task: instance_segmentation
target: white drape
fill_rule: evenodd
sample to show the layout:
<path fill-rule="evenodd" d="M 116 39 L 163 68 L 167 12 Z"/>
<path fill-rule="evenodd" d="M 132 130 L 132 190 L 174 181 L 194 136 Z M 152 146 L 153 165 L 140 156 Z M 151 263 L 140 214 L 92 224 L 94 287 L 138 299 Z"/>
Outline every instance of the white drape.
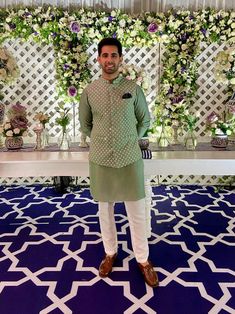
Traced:
<path fill-rule="evenodd" d="M 104 1 L 104 0 L 99 1 L 95 0 L 0 0 L 0 7 L 5 7 L 13 5 L 17 5 L 22 4 L 26 6 L 32 6 L 30 5 L 40 6 L 44 4 L 48 4 L 58 6 L 69 7 L 75 5 L 81 7 L 91 7 L 95 9 L 107 9 L 118 8 L 123 10 L 127 12 L 136 13 L 147 11 L 151 11 L 158 12 L 165 11 L 171 8 L 181 8 L 186 9 L 195 10 L 203 8 L 212 7 L 218 9 L 224 9 L 226 10 L 231 9 L 235 10 L 235 0 L 108 0 Z"/>

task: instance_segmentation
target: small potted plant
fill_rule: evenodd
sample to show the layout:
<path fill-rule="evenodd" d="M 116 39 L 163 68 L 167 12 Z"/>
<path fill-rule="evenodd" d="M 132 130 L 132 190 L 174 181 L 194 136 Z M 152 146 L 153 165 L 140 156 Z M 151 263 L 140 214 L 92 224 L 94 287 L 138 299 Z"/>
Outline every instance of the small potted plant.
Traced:
<path fill-rule="evenodd" d="M 139 145 L 141 149 L 142 150 L 144 150 L 148 149 L 149 145 L 149 136 L 152 132 L 153 134 L 153 128 L 149 128 L 139 140 Z"/>
<path fill-rule="evenodd" d="M 5 144 L 6 148 L 10 150 L 13 149 L 18 149 L 22 147 L 23 145 L 23 137 L 27 135 L 28 123 L 27 115 L 26 111 L 26 107 L 23 106 L 19 104 L 15 104 L 10 108 L 7 114 L 7 118 L 5 122 L 2 127 L 2 133 L 5 138 Z"/>
<path fill-rule="evenodd" d="M 214 147 L 222 148 L 226 148 L 228 144 L 228 136 L 230 136 L 235 130 L 235 112 L 231 111 L 228 112 L 228 114 L 227 119 L 225 113 L 221 118 L 218 114 L 213 111 L 207 118 L 207 128 L 211 133 L 212 137 L 211 141 L 211 145 Z"/>

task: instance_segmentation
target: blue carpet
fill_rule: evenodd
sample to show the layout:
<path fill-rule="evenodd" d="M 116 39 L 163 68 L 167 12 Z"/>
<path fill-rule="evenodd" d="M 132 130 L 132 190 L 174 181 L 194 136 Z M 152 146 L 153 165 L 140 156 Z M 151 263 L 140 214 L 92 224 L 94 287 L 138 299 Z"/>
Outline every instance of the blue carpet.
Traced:
<path fill-rule="evenodd" d="M 212 187 L 190 186 L 159 186 L 153 188 L 152 235 L 149 240 L 150 257 L 159 275 L 160 287 L 153 290 L 145 284 L 139 271 L 132 252 L 129 229 L 123 204 L 117 204 L 115 209 L 119 243 L 119 254 L 110 278 L 102 279 L 98 276 L 98 267 L 103 256 L 103 250 L 97 216 L 97 205 L 90 197 L 89 189 L 76 190 L 61 196 L 54 191 L 53 187 L 31 186 L 0 187 L 0 314 L 24 314 L 49 313 L 53 314 L 66 313 L 98 314 L 143 313 L 174 314 L 235 313 L 235 191 L 222 190 L 217 194 Z"/>

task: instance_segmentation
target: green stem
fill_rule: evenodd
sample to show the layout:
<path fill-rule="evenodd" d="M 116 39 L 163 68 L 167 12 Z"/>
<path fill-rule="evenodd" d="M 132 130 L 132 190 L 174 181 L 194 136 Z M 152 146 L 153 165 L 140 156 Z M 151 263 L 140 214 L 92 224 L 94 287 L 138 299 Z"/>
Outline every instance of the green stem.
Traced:
<path fill-rule="evenodd" d="M 62 130 L 62 136 L 61 141 L 59 146 L 61 147 L 64 140 L 65 135 L 66 131 L 66 127 L 63 127 Z"/>

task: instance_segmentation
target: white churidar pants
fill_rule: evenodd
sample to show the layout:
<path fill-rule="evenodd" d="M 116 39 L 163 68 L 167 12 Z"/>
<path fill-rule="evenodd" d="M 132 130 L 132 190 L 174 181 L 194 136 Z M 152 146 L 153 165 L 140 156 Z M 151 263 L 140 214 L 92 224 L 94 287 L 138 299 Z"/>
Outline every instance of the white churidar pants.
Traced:
<path fill-rule="evenodd" d="M 129 222 L 131 237 L 132 245 L 135 257 L 138 263 L 143 263 L 148 260 L 149 250 L 147 236 L 146 227 L 146 223 L 145 198 L 137 201 L 125 201 L 125 206 Z M 114 216 L 114 204 L 107 202 L 99 202 L 99 219 L 101 232 L 105 253 L 109 255 L 112 255 L 116 253 L 118 249 L 117 233 Z"/>

